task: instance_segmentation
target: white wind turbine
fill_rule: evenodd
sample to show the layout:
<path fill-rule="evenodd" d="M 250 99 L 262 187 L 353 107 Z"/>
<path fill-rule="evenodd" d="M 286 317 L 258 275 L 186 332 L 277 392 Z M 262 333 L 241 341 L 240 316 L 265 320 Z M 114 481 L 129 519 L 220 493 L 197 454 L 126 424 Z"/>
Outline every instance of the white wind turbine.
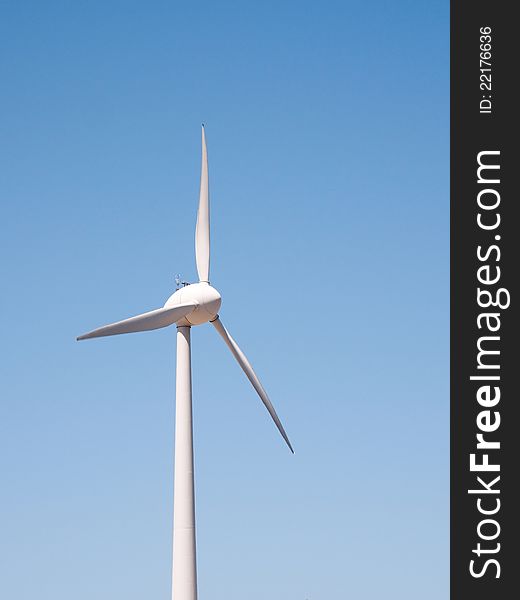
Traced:
<path fill-rule="evenodd" d="M 263 402 L 282 436 L 293 453 L 293 448 L 270 400 L 247 358 L 221 322 L 218 314 L 221 304 L 221 295 L 209 282 L 210 248 L 210 230 L 207 152 L 204 128 L 202 125 L 202 159 L 200 193 L 195 235 L 195 252 L 199 283 L 184 286 L 170 296 L 163 307 L 94 330 L 78 337 L 78 340 L 151 330 L 166 327 L 175 323 L 177 328 L 175 448 L 174 486 L 173 563 L 172 600 L 197 600 L 195 523 L 191 372 L 190 332 L 192 326 L 210 322 L 222 337 Z"/>

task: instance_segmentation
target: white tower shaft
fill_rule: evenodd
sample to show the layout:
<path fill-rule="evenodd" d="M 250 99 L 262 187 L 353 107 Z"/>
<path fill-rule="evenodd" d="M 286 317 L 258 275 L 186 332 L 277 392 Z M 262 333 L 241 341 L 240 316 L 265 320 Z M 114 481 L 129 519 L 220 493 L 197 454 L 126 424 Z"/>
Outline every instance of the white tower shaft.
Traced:
<path fill-rule="evenodd" d="M 175 455 L 173 529 L 173 567 L 172 600 L 197 600 L 196 550 L 195 527 L 194 476 L 191 373 L 190 326 L 177 326 L 176 392 Z"/>

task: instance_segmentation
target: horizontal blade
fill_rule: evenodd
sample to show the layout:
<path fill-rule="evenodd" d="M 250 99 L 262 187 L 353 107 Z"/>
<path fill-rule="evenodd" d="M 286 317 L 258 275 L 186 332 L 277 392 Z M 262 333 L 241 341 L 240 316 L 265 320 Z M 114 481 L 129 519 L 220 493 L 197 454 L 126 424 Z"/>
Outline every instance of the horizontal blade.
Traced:
<path fill-rule="evenodd" d="M 210 250 L 210 226 L 209 203 L 208 161 L 204 126 L 202 126 L 202 157 L 199 204 L 198 208 L 195 237 L 195 243 L 196 263 L 198 275 L 201 282 L 209 282 Z"/>
<path fill-rule="evenodd" d="M 152 311 L 129 318 L 125 320 L 101 327 L 78 337 L 77 340 L 81 340 L 100 337 L 151 330 L 165 327 L 174 323 L 190 313 L 197 305 L 193 303 L 185 303 L 173 307 L 156 309 Z"/>
<path fill-rule="evenodd" d="M 264 389 L 247 358 L 241 350 L 238 345 L 228 332 L 221 322 L 218 316 L 212 323 L 226 343 L 237 361 L 248 378 L 264 404 L 281 434 L 288 446 L 290 450 L 294 453 L 292 446 L 278 416 Z"/>

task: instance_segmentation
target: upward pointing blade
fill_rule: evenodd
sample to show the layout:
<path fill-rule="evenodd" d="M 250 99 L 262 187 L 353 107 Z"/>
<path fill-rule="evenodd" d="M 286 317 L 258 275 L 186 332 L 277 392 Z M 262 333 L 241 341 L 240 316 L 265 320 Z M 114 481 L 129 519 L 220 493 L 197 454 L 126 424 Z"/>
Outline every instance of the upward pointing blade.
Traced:
<path fill-rule="evenodd" d="M 161 308 L 129 318 L 125 320 L 101 327 L 78 337 L 78 341 L 86 339 L 136 332 L 151 330 L 166 327 L 181 319 L 192 311 L 197 305 L 193 303 L 185 303 L 169 308 Z"/>
<path fill-rule="evenodd" d="M 248 378 L 264 404 L 285 441 L 293 454 L 294 452 L 292 446 L 278 416 L 264 389 L 247 358 L 241 350 L 238 345 L 225 328 L 218 317 L 212 323 L 226 343 L 237 361 Z"/>
<path fill-rule="evenodd" d="M 209 204 L 209 191 L 207 150 L 204 127 L 204 124 L 202 127 L 202 158 L 199 205 L 197 215 L 195 238 L 195 242 L 196 262 L 198 275 L 201 282 L 209 282 L 210 248 L 210 227 Z"/>

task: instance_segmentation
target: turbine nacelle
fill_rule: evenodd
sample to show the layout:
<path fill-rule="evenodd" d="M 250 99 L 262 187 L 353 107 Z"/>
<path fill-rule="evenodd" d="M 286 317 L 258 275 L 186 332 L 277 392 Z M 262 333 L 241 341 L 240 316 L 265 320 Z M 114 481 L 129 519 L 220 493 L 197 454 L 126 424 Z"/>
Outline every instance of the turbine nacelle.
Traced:
<path fill-rule="evenodd" d="M 221 294 L 207 282 L 200 282 L 193 284 L 187 285 L 181 288 L 171 295 L 165 303 L 164 308 L 173 308 L 179 305 L 195 304 L 195 308 L 181 320 L 177 321 L 177 325 L 186 325 L 191 326 L 200 325 L 216 319 L 221 305 Z"/>

